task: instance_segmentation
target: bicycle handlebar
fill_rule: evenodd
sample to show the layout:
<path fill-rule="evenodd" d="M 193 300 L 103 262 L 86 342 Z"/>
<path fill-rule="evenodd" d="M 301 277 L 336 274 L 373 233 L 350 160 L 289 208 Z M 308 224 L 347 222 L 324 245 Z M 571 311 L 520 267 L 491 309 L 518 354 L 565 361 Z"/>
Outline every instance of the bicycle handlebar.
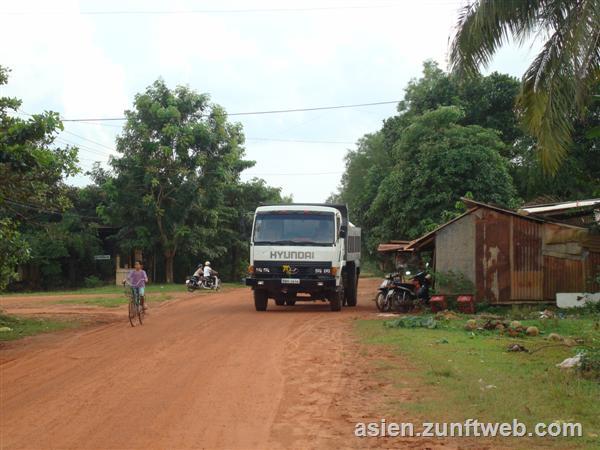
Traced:
<path fill-rule="evenodd" d="M 139 288 L 143 280 L 141 280 L 135 285 L 131 284 L 128 280 L 123 280 L 123 283 L 121 283 L 125 286 L 126 285 L 129 287 L 135 288 Z"/>

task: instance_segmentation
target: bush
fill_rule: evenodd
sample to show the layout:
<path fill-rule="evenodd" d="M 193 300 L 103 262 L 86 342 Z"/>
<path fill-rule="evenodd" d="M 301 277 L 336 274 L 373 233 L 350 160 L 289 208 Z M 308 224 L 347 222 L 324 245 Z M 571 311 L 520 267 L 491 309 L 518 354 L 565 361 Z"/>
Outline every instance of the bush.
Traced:
<path fill-rule="evenodd" d="M 92 275 L 84 278 L 84 286 L 87 288 L 94 288 L 99 287 L 103 285 L 103 282 L 96 276 Z"/>
<path fill-rule="evenodd" d="M 579 368 L 584 377 L 599 380 L 600 382 L 600 348 L 594 348 L 588 349 L 582 352 L 581 360 L 581 364 Z"/>

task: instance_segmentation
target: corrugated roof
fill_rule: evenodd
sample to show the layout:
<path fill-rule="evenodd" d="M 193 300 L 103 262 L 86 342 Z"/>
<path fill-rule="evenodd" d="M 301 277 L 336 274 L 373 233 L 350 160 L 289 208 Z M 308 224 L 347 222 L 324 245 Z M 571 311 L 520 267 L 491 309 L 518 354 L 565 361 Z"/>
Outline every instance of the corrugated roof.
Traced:
<path fill-rule="evenodd" d="M 539 223 L 551 223 L 568 228 L 585 229 L 585 228 L 563 223 L 553 221 L 533 215 L 524 215 L 520 214 L 515 211 L 477 201 L 463 197 L 461 199 L 469 208 L 469 210 L 457 217 L 439 226 L 434 230 L 426 234 L 411 242 L 406 248 L 406 250 L 416 250 L 429 242 L 429 240 L 432 240 L 437 232 L 442 229 L 460 219 L 466 215 L 470 214 L 479 208 L 485 208 L 494 210 L 506 214 L 516 216 L 523 219 L 533 221 Z"/>
<path fill-rule="evenodd" d="M 411 241 L 392 241 L 389 243 L 382 243 L 378 245 L 377 251 L 380 252 L 390 252 L 401 251 L 405 249 L 410 242 Z"/>
<path fill-rule="evenodd" d="M 447 222 L 439 226 L 435 229 L 429 232 L 415 240 L 414 240 L 407 246 L 407 250 L 412 250 L 416 249 L 420 247 L 427 242 L 429 238 L 433 238 L 438 231 L 447 226 L 451 224 L 474 211 L 474 210 L 478 208 L 472 208 L 458 216 Z"/>
<path fill-rule="evenodd" d="M 600 206 L 600 199 L 584 199 L 586 200 L 581 200 L 565 202 L 550 203 L 546 204 L 532 205 L 522 208 L 517 211 L 521 214 L 534 214 L 551 213 L 573 209 L 597 206 Z"/>

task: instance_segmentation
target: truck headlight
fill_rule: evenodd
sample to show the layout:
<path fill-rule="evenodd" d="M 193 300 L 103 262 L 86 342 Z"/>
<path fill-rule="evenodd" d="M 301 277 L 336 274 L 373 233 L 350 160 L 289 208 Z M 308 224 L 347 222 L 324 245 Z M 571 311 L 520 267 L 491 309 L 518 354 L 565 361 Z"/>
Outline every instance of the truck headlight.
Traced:
<path fill-rule="evenodd" d="M 256 269 L 255 267 L 255 272 L 258 273 L 270 273 L 270 269 L 269 268 L 265 268 L 257 267 Z"/>

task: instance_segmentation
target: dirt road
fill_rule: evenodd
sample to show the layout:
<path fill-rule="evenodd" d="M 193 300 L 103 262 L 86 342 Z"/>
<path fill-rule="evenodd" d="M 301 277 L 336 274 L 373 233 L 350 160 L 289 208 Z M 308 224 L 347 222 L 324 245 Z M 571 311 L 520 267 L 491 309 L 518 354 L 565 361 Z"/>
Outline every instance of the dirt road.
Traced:
<path fill-rule="evenodd" d="M 0 448 L 335 448 L 374 445 L 353 437 L 354 422 L 382 418 L 381 390 L 386 388 L 364 357 L 351 332 L 353 318 L 372 315 L 375 311 L 371 298 L 378 280 L 366 280 L 360 287 L 359 306 L 334 313 L 323 303 L 271 308 L 265 313 L 255 312 L 248 289 L 238 289 L 219 294 L 198 296 L 178 294 L 177 300 L 155 306 L 143 327 L 131 328 L 124 318 L 113 323 L 42 336 L 4 346 L 0 362 Z M 405 441 L 415 447 L 437 447 L 440 442 Z"/>

